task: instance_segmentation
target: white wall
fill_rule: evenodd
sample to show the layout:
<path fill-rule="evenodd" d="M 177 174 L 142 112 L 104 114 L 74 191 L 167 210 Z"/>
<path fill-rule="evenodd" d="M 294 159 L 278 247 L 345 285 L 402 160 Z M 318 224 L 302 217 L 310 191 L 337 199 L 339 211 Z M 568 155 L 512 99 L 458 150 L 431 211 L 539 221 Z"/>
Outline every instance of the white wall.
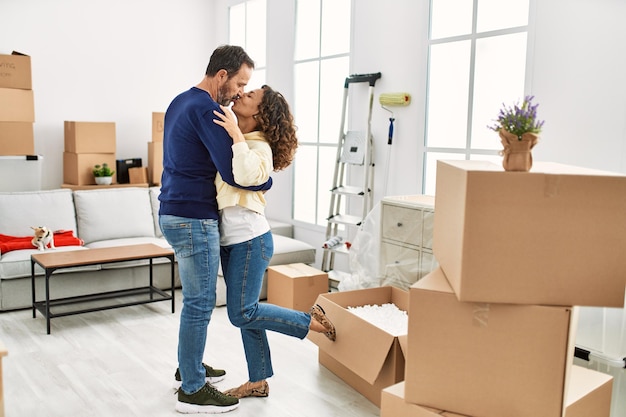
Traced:
<path fill-rule="evenodd" d="M 36 152 L 45 156 L 45 189 L 58 187 L 62 180 L 63 120 L 100 120 L 117 122 L 118 158 L 141 157 L 146 161 L 146 142 L 150 140 L 150 119 L 152 111 L 163 111 L 176 94 L 201 80 L 212 49 L 228 40 L 227 7 L 237 0 L 187 0 L 183 2 L 160 0 L 54 0 L 0 0 L 0 52 L 21 51 L 32 55 L 36 113 L 35 134 Z M 532 32 L 528 88 L 537 98 L 541 118 L 547 122 L 534 153 L 536 160 L 552 161 L 626 173 L 626 56 L 623 52 L 626 41 L 626 2 L 618 0 L 539 0 L 534 9 L 536 20 Z M 392 147 L 386 144 L 389 114 L 375 100 L 372 122 L 376 151 L 375 201 L 386 195 L 415 194 L 421 191 L 422 160 L 426 82 L 428 2 L 409 0 L 354 0 L 352 73 L 382 72 L 376 87 L 377 92 L 409 92 L 413 99 L 409 107 L 394 108 L 396 128 Z M 270 19 L 267 82 L 292 100 L 293 90 L 289 67 L 292 61 L 294 0 L 268 0 Z M 275 175 L 275 185 L 269 197 L 269 216 L 290 221 L 292 184 L 289 171 Z M 296 223 L 296 236 L 318 247 L 324 239 L 322 229 Z M 387 191 L 383 191 L 384 179 L 388 174 Z M 390 167 L 385 166 L 389 154 Z"/>
<path fill-rule="evenodd" d="M 138 157 L 147 165 L 147 142 L 151 140 L 151 112 L 164 111 L 175 95 L 201 81 L 214 46 L 213 19 L 214 2 L 202 0 L 188 0 L 181 2 L 162 0 L 54 0 L 1 0 L 0 5 L 0 53 L 9 53 L 15 50 L 31 55 L 33 86 L 35 101 L 35 152 L 44 156 L 44 172 L 43 189 L 58 188 L 62 183 L 63 121 L 115 121 L 116 125 L 118 159 Z"/>
<path fill-rule="evenodd" d="M 626 27 L 623 23 L 626 18 L 626 2 L 619 0 L 602 0 L 591 2 L 583 0 L 538 0 L 536 35 L 531 69 L 532 89 L 540 104 L 539 110 L 545 124 L 540 140 L 533 153 L 538 159 L 626 173 L 626 55 L 623 51 L 626 45 Z"/>
<path fill-rule="evenodd" d="M 375 160 L 375 173 L 374 196 L 376 202 L 386 195 L 420 194 L 422 189 L 422 179 L 423 161 L 421 157 L 424 147 L 427 61 L 428 5 L 428 1 L 396 0 L 384 3 L 375 0 L 353 1 L 354 7 L 352 66 L 352 73 L 370 73 L 381 72 L 382 78 L 376 83 L 374 104 L 372 114 L 372 133 L 374 138 Z M 405 92 L 411 94 L 411 103 L 406 107 L 389 107 L 395 119 L 392 146 L 387 144 L 390 113 L 383 109 L 378 101 L 379 93 L 396 93 Z"/>

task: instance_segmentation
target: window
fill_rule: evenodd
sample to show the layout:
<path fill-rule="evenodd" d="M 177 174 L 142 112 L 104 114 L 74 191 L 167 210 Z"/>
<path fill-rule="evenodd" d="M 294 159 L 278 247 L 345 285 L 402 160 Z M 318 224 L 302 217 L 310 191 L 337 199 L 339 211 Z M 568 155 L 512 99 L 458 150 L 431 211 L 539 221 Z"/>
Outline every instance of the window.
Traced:
<path fill-rule="evenodd" d="M 233 45 L 238 45 L 244 48 L 248 54 L 255 62 L 255 70 L 246 89 L 260 88 L 265 83 L 266 73 L 266 0 L 248 0 L 230 7 L 229 12 L 229 43 Z"/>
<path fill-rule="evenodd" d="M 435 191 L 436 161 L 440 159 L 472 159 L 491 160 L 499 164 L 502 158 L 497 154 L 501 148 L 498 135 L 487 128 L 497 116 L 502 103 L 514 102 L 524 97 L 529 7 L 529 0 L 512 0 L 504 2 L 500 0 L 431 0 L 431 17 L 429 47 L 429 71 L 427 109 L 425 167 L 423 193 L 433 195 Z"/>
<path fill-rule="evenodd" d="M 294 220 L 325 226 L 330 203 L 332 179 L 334 172 L 340 123 L 344 81 L 349 74 L 351 0 L 296 0 L 296 32 L 294 72 L 295 86 L 294 117 L 298 126 L 299 146 L 294 165 Z"/>

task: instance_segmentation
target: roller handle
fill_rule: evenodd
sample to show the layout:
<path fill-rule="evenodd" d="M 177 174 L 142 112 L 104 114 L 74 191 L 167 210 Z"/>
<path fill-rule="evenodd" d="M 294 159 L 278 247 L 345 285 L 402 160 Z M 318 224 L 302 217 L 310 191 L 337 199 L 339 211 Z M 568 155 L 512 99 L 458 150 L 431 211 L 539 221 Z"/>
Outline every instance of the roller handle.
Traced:
<path fill-rule="evenodd" d="M 362 74 L 353 74 L 345 79 L 344 88 L 348 88 L 348 84 L 352 83 L 369 82 L 369 86 L 373 87 L 378 79 L 381 78 L 381 74 L 379 71 L 378 73 Z"/>
<path fill-rule="evenodd" d="M 391 145 L 392 143 L 394 127 L 393 123 L 395 120 L 395 118 L 389 118 L 390 123 L 389 127 L 388 140 L 388 145 Z"/>

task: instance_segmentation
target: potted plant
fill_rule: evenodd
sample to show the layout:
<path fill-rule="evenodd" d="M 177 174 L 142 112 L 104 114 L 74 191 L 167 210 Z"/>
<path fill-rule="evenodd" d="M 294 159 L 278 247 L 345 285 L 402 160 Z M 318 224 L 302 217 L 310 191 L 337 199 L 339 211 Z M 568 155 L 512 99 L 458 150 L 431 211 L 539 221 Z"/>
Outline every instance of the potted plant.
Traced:
<path fill-rule="evenodd" d="M 517 103 L 512 106 L 503 105 L 494 124 L 487 128 L 498 132 L 505 150 L 500 153 L 503 155 L 503 166 L 506 171 L 529 171 L 532 166 L 532 155 L 531 151 L 538 141 L 539 135 L 543 126 L 544 122 L 537 119 L 537 110 L 538 104 L 532 104 L 533 96 L 526 96 L 521 104 Z"/>
<path fill-rule="evenodd" d="M 115 173 L 115 171 L 110 169 L 107 163 L 103 163 L 102 165 L 99 164 L 95 165 L 92 171 L 96 181 L 96 184 L 101 185 L 110 185 L 112 182 L 112 177 Z"/>

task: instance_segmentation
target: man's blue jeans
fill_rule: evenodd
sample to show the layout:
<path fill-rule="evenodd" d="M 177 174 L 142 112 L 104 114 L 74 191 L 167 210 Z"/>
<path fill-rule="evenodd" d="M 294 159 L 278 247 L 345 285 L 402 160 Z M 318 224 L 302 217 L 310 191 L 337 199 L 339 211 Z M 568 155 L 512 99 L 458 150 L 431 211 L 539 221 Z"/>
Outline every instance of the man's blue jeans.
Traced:
<path fill-rule="evenodd" d="M 227 309 L 229 318 L 232 324 L 240 328 L 246 357 L 250 382 L 255 382 L 271 377 L 273 373 L 269 346 L 266 333 L 266 329 L 302 339 L 308 334 L 311 318 L 309 314 L 265 303 L 259 303 L 259 298 L 266 269 L 273 254 L 273 241 L 271 231 L 260 236 L 242 243 L 221 247 L 222 268 L 227 288 Z"/>
<path fill-rule="evenodd" d="M 159 220 L 160 227 L 164 236 L 175 252 L 177 259 L 179 274 L 182 286 L 183 304 L 180 316 L 178 351 L 178 360 L 182 383 L 181 389 L 188 394 L 193 394 L 205 385 L 205 370 L 202 364 L 207 335 L 207 329 L 216 301 L 216 283 L 219 264 L 219 236 L 218 221 L 211 219 L 196 219 L 165 215 L 160 215 Z"/>

